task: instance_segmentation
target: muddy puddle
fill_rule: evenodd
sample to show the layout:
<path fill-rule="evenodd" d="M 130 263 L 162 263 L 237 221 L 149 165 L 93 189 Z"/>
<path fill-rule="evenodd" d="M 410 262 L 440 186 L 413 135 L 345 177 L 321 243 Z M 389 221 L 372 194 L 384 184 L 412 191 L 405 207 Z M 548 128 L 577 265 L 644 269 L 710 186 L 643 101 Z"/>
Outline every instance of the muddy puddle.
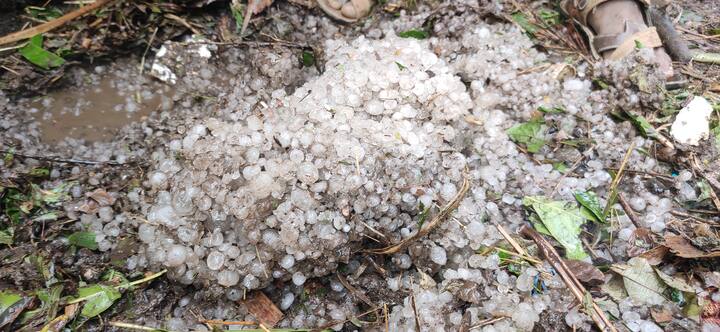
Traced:
<path fill-rule="evenodd" d="M 171 92 L 169 87 L 153 80 L 124 73 L 105 73 L 88 75 L 80 86 L 62 88 L 28 101 L 29 108 L 35 118 L 38 122 L 42 141 L 50 144 L 59 142 L 66 138 L 83 139 L 88 142 L 111 140 L 122 127 L 134 122 L 142 121 L 152 112 L 160 108 L 164 102 L 170 102 L 169 96 Z"/>

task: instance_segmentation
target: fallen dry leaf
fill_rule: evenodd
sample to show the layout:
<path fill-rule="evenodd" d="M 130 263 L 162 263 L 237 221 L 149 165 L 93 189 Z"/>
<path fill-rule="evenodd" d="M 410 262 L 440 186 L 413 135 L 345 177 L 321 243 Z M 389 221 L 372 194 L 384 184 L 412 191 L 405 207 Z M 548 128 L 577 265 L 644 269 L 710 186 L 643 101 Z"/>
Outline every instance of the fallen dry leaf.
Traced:
<path fill-rule="evenodd" d="M 446 290 L 463 301 L 475 304 L 479 304 L 483 302 L 483 295 L 480 290 L 477 283 L 471 281 L 454 279 L 446 286 Z"/>
<path fill-rule="evenodd" d="M 688 240 L 681 236 L 675 235 L 665 235 L 665 245 L 669 248 L 671 252 L 680 257 L 687 258 L 705 258 L 720 257 L 720 251 L 705 252 L 697 248 L 691 244 Z"/>
<path fill-rule="evenodd" d="M 710 86 L 709 90 L 713 92 L 720 92 L 720 83 L 715 83 Z"/>
<path fill-rule="evenodd" d="M 658 323 L 666 323 L 672 321 L 673 317 L 671 311 L 666 308 L 661 308 L 657 310 L 651 309 L 650 313 L 654 321 Z"/>
<path fill-rule="evenodd" d="M 563 260 L 569 269 L 575 276 L 581 282 L 591 286 L 595 286 L 603 284 L 605 280 L 604 274 L 596 267 L 590 263 L 584 261 L 576 260 Z"/>
<path fill-rule="evenodd" d="M 644 252 L 638 256 L 646 259 L 650 265 L 655 266 L 661 263 L 663 259 L 667 254 L 669 252 L 669 248 L 665 246 L 659 246 Z"/>
<path fill-rule="evenodd" d="M 85 195 L 90 198 L 91 198 L 97 202 L 100 206 L 109 206 L 113 204 L 115 202 L 115 198 L 109 194 L 106 190 L 102 188 L 99 188 Z"/>
<path fill-rule="evenodd" d="M 94 200 L 90 199 L 86 199 L 84 203 L 77 208 L 77 210 L 87 214 L 93 214 L 97 212 L 99 208 L 99 204 Z"/>
<path fill-rule="evenodd" d="M 261 323 L 267 327 L 270 328 L 274 327 L 282 318 L 283 314 L 267 296 L 261 291 L 256 291 L 249 294 L 248 298 L 244 302 L 249 312 Z"/>

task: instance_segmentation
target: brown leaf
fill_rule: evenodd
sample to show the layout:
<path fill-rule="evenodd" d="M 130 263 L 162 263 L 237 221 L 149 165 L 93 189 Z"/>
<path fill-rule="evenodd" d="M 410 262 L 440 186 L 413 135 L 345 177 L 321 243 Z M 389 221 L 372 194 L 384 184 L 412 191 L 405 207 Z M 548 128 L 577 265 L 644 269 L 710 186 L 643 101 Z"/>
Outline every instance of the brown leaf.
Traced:
<path fill-rule="evenodd" d="M 658 323 L 666 323 L 672 321 L 673 317 L 671 311 L 666 308 L 661 308 L 657 310 L 651 309 L 650 313 L 654 321 Z"/>
<path fill-rule="evenodd" d="M 102 188 L 99 188 L 85 195 L 90 198 L 91 198 L 97 202 L 101 206 L 108 206 L 112 205 L 115 201 L 115 198 L 108 193 Z"/>
<path fill-rule="evenodd" d="M 668 252 L 669 248 L 665 246 L 659 246 L 644 252 L 638 256 L 646 259 L 650 265 L 655 266 L 661 263 L 663 259 Z"/>
<path fill-rule="evenodd" d="M 720 251 L 705 252 L 693 246 L 688 240 L 681 236 L 669 234 L 665 236 L 665 245 L 675 254 L 680 257 L 687 258 L 703 258 L 720 257 Z"/>
<path fill-rule="evenodd" d="M 261 291 L 253 291 L 244 302 L 249 312 L 261 323 L 267 327 L 270 328 L 274 327 L 282 318 L 283 314 L 267 296 Z"/>
<path fill-rule="evenodd" d="M 466 302 L 477 304 L 482 303 L 484 299 L 482 294 L 479 288 L 477 283 L 471 281 L 454 279 L 444 288 L 449 292 L 458 298 Z"/>
<path fill-rule="evenodd" d="M 710 86 L 709 90 L 715 92 L 720 92 L 720 83 L 715 83 Z"/>
<path fill-rule="evenodd" d="M 91 199 L 87 199 L 84 203 L 77 208 L 77 211 L 80 211 L 87 214 L 93 214 L 97 212 L 99 208 L 99 204 L 95 201 Z"/>
<path fill-rule="evenodd" d="M 575 276 L 578 280 L 590 286 L 595 286 L 603 284 L 605 281 L 605 277 L 603 273 L 596 267 L 590 263 L 584 261 L 576 260 L 564 260 L 564 261 L 568 268 Z"/>

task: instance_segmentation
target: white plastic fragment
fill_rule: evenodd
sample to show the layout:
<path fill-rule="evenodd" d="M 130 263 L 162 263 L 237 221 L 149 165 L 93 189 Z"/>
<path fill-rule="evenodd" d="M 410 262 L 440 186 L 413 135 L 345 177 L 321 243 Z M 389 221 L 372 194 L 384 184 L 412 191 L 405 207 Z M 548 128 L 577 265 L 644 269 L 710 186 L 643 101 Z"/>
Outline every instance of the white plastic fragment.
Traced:
<path fill-rule="evenodd" d="M 164 82 L 172 84 L 176 84 L 177 78 L 175 74 L 173 73 L 171 69 L 164 65 L 157 62 L 154 62 L 152 65 L 150 74 L 155 77 Z"/>
<path fill-rule="evenodd" d="M 708 137 L 709 133 L 709 118 L 712 112 L 712 106 L 704 97 L 694 96 L 690 103 L 679 112 L 671 128 L 671 133 L 674 139 L 680 143 L 692 145 L 698 145 L 700 140 Z"/>

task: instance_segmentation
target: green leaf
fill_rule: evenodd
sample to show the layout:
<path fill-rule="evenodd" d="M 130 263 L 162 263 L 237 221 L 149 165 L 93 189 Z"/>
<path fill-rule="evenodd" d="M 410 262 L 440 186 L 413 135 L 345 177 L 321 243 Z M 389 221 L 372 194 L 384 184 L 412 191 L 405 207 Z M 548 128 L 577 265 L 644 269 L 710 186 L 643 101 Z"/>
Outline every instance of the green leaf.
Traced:
<path fill-rule="evenodd" d="M 0 291 L 0 313 L 4 312 L 6 310 L 12 306 L 14 304 L 22 299 L 23 297 L 17 294 L 7 291 Z"/>
<path fill-rule="evenodd" d="M 113 287 L 97 284 L 96 284 L 78 289 L 78 298 L 84 298 L 86 301 L 80 314 L 84 317 L 89 318 L 95 317 L 109 308 L 115 301 L 121 297 L 120 292 Z"/>
<path fill-rule="evenodd" d="M 10 292 L 0 291 L 0 328 L 3 328 L 13 323 L 16 319 L 28 306 L 32 302 L 34 297 L 26 297 Z"/>
<path fill-rule="evenodd" d="M 313 52 L 303 51 L 302 50 L 301 58 L 303 66 L 308 67 L 312 67 L 315 63 L 315 57 Z"/>
<path fill-rule="evenodd" d="M 65 60 L 57 55 L 42 48 L 43 40 L 42 35 L 36 35 L 30 39 L 30 41 L 23 47 L 19 51 L 22 56 L 30 62 L 37 66 L 47 70 L 48 69 L 58 67 L 64 64 Z"/>
<path fill-rule="evenodd" d="M 661 305 L 665 300 L 663 293 L 667 287 L 663 281 L 658 276 L 653 268 L 646 259 L 639 257 L 634 257 L 629 260 L 627 265 L 619 264 L 615 264 L 610 269 L 623 276 L 624 285 L 629 297 L 639 302 L 646 303 L 650 305 Z"/>
<path fill-rule="evenodd" d="M 581 230 L 581 225 L 585 222 L 585 218 L 581 213 L 578 208 L 567 202 L 557 201 L 550 200 L 543 196 L 527 196 L 523 198 L 523 205 L 532 208 L 537 215 L 542 224 L 550 234 L 554 238 L 565 248 L 567 258 L 572 259 L 581 260 L 587 257 L 579 237 Z"/>
<path fill-rule="evenodd" d="M 591 213 L 594 218 L 590 220 L 601 222 L 605 222 L 605 217 L 603 213 L 603 208 L 597 196 L 594 192 L 590 191 L 585 192 L 576 192 L 574 195 L 576 199 L 580 204 L 580 205 L 586 209 Z"/>
<path fill-rule="evenodd" d="M 541 106 L 539 107 L 538 108 L 538 112 L 539 111 L 546 114 L 562 114 L 566 112 L 564 108 L 556 106 L 554 107 L 549 107 Z"/>
<path fill-rule="evenodd" d="M 56 8 L 52 7 L 45 7 L 29 6 L 25 8 L 25 12 L 32 17 L 38 19 L 47 21 L 55 19 L 63 16 L 63 12 Z"/>
<path fill-rule="evenodd" d="M 554 162 L 552 165 L 554 170 L 556 170 L 560 172 L 560 173 L 564 173 L 569 169 L 565 163 L 563 162 Z"/>
<path fill-rule="evenodd" d="M 685 299 L 687 304 L 683 307 L 683 313 L 686 317 L 691 318 L 698 321 L 700 317 L 699 317 L 702 312 L 702 306 L 700 306 L 698 300 L 698 296 L 694 294 L 690 294 L 687 299 Z"/>
<path fill-rule="evenodd" d="M 560 13 L 554 10 L 546 9 L 540 9 L 539 12 L 539 16 L 543 22 L 544 23 L 549 26 L 558 25 L 562 23 L 561 17 Z"/>
<path fill-rule="evenodd" d="M 398 33 L 398 36 L 402 38 L 410 38 L 421 39 L 425 39 L 429 37 L 429 35 L 426 31 L 422 30 L 414 29 L 410 29 L 412 30 L 409 30 Z"/>
<path fill-rule="evenodd" d="M 28 176 L 37 177 L 46 177 L 50 175 L 50 170 L 46 168 L 34 168 L 29 172 L 27 174 Z"/>
<path fill-rule="evenodd" d="M 11 245 L 13 244 L 14 230 L 12 227 L 8 227 L 8 228 L 4 230 L 0 230 L 0 244 Z"/>
<path fill-rule="evenodd" d="M 112 285 L 116 286 L 130 284 L 130 282 L 123 273 L 120 272 L 113 269 L 109 269 L 101 278 L 101 280 L 105 281 Z M 135 288 L 132 286 L 126 287 L 131 290 Z"/>
<path fill-rule="evenodd" d="M 594 79 L 593 78 L 593 82 L 599 87 L 603 90 L 608 89 L 609 86 L 608 83 L 607 83 L 601 79 L 596 79 L 598 78 Z"/>
<path fill-rule="evenodd" d="M 647 120 L 647 119 L 640 115 L 630 112 L 626 112 L 626 113 L 630 120 L 633 124 L 640 132 L 643 137 L 650 138 L 656 138 L 657 134 L 655 129 Z"/>
<path fill-rule="evenodd" d="M 96 242 L 96 237 L 95 233 L 91 232 L 76 232 L 67 237 L 70 244 L 75 246 L 87 248 L 93 250 L 97 250 L 98 246 Z"/>
<path fill-rule="evenodd" d="M 534 119 L 529 122 L 518 124 L 508 129 L 507 132 L 511 140 L 519 144 L 525 145 L 528 152 L 535 153 L 539 151 L 546 143 L 543 137 L 547 128 L 542 120 L 538 119 Z"/>
<path fill-rule="evenodd" d="M 531 24 L 528 18 L 521 12 L 516 12 L 511 15 L 512 20 L 520 26 L 530 37 L 534 38 L 535 31 L 536 33 L 538 29 L 537 25 Z"/>
<path fill-rule="evenodd" d="M 9 167 L 12 163 L 14 160 L 14 156 L 15 150 L 14 148 L 10 148 L 5 154 L 3 157 L 4 166 L 7 167 Z"/>
<path fill-rule="evenodd" d="M 52 204 L 61 202 L 66 201 L 70 199 L 69 191 L 74 182 L 64 182 L 48 190 L 42 188 L 36 184 L 31 184 L 32 196 L 35 201 L 36 206 L 41 206 L 42 203 L 47 204 Z"/>
<path fill-rule="evenodd" d="M 242 29 L 244 18 L 243 14 L 244 10 L 244 5 L 239 3 L 239 1 L 232 1 L 230 5 L 231 14 L 233 17 L 235 21 L 236 33 L 239 33 Z"/>

